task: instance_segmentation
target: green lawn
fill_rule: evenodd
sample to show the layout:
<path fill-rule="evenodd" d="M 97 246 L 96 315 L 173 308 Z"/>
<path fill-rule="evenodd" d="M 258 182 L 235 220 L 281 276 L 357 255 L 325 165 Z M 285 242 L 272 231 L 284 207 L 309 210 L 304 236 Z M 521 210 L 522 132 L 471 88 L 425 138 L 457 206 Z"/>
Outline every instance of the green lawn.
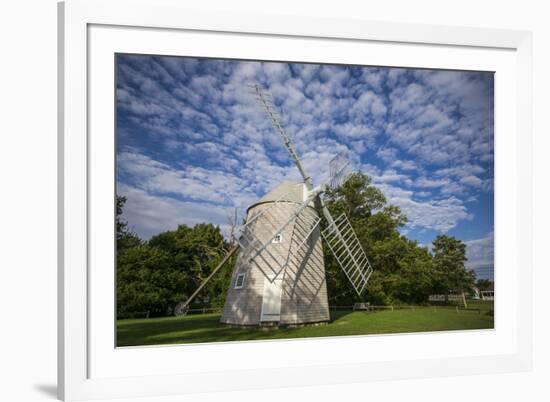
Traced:
<path fill-rule="evenodd" d="M 117 346 L 124 346 L 175 344 L 231 341 L 320 337 L 346 335 L 358 335 L 452 330 L 485 329 L 494 327 L 493 317 L 487 313 L 492 307 L 492 303 L 478 302 L 468 306 L 479 310 L 462 310 L 456 311 L 455 307 L 427 307 L 412 309 L 408 308 L 370 312 L 345 310 L 331 311 L 332 320 L 328 325 L 297 328 L 263 330 L 231 328 L 219 323 L 220 314 L 191 315 L 184 317 L 176 317 L 118 320 L 117 325 Z"/>

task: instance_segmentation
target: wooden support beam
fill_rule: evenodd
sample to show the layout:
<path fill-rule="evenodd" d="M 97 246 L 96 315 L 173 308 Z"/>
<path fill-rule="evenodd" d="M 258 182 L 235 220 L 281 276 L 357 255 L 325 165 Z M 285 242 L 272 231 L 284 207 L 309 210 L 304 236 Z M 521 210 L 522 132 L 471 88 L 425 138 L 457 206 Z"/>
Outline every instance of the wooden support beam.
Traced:
<path fill-rule="evenodd" d="M 214 269 L 209 275 L 201 284 L 193 294 L 189 297 L 181 308 L 181 310 L 185 311 L 191 302 L 212 278 L 223 266 L 230 258 L 240 247 L 236 244 L 224 257 L 222 260 Z"/>

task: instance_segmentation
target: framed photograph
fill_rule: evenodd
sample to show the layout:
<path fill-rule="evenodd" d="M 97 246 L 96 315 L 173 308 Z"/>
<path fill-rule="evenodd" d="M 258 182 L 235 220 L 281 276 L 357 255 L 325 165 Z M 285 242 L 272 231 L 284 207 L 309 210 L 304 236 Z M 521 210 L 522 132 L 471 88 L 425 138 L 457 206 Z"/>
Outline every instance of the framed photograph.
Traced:
<path fill-rule="evenodd" d="M 172 0 L 132 2 L 72 0 L 59 4 L 59 246 L 59 396 L 65 400 L 146 396 L 527 370 L 531 368 L 531 36 L 528 32 L 358 21 L 322 20 L 304 17 L 213 12 Z"/>

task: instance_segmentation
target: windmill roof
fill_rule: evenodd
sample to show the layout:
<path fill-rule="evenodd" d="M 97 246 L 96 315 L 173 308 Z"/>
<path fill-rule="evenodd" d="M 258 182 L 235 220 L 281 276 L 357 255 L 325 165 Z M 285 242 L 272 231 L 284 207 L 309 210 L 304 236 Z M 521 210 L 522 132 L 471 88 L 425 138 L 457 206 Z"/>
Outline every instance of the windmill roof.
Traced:
<path fill-rule="evenodd" d="M 263 203 L 279 201 L 283 201 L 301 203 L 304 201 L 304 191 L 305 185 L 301 182 L 284 181 L 271 190 L 265 195 L 260 199 L 251 205 L 247 208 L 250 209 L 255 206 Z"/>

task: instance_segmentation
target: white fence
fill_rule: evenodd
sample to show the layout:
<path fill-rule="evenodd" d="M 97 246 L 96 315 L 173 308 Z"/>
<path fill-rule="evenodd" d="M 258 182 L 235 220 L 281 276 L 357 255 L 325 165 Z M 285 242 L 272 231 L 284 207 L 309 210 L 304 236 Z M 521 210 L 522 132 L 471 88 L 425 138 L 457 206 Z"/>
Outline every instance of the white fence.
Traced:
<path fill-rule="evenodd" d="M 447 295 L 443 294 L 436 294 L 432 295 L 429 295 L 428 301 L 432 302 L 436 302 L 455 301 L 463 301 L 463 297 L 462 294 L 449 294 Z"/>
<path fill-rule="evenodd" d="M 492 290 L 490 291 L 480 291 L 480 295 L 482 300 L 494 300 L 494 291 Z"/>

